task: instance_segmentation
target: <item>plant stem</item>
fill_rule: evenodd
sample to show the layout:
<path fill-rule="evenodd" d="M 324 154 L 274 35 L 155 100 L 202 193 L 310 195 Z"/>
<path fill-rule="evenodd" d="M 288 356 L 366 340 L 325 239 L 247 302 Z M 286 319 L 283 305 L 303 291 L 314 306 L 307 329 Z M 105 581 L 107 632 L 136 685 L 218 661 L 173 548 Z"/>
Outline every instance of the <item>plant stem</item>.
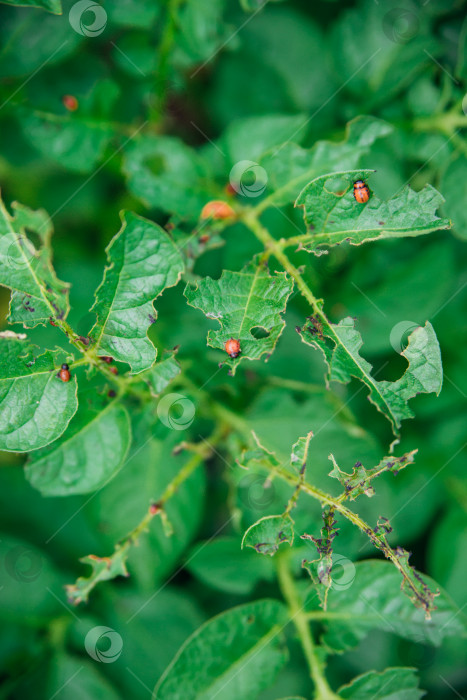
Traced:
<path fill-rule="evenodd" d="M 150 524 L 154 517 L 158 515 L 162 518 L 165 530 L 167 535 L 171 534 L 170 525 L 165 513 L 164 506 L 174 495 L 180 487 L 184 483 L 212 452 L 212 448 L 221 440 L 225 433 L 225 425 L 219 425 L 209 438 L 204 441 L 205 448 L 194 454 L 190 458 L 167 486 L 157 502 L 153 502 L 137 525 L 115 545 L 113 553 L 107 557 L 95 557 L 90 554 L 91 558 L 106 562 L 107 566 L 98 573 L 93 573 L 87 578 L 79 578 L 75 584 L 66 586 L 70 602 L 77 604 L 87 600 L 90 593 L 99 583 L 123 574 L 125 570 L 125 564 L 132 546 L 136 545 L 141 535 L 148 530 Z M 113 573 L 109 577 L 108 573 L 117 562 L 120 567 L 117 573 Z"/>
<path fill-rule="evenodd" d="M 327 320 L 321 310 L 319 305 L 319 301 L 314 295 L 305 282 L 299 272 L 289 260 L 287 256 L 282 249 L 284 244 L 275 240 L 261 223 L 255 214 L 250 212 L 245 214 L 243 218 L 244 222 L 264 246 L 266 250 L 270 250 L 284 268 L 295 281 L 300 292 L 305 297 L 312 307 L 315 313 L 321 317 L 327 324 Z"/>
<path fill-rule="evenodd" d="M 257 214 L 253 209 L 244 213 L 242 218 L 244 222 L 264 246 L 266 250 L 270 250 L 296 283 L 301 293 L 311 306 L 315 314 L 326 327 L 326 333 L 337 346 L 343 343 L 330 323 L 321 308 L 320 300 L 316 298 L 297 269 L 290 261 L 282 248 L 285 243 L 276 241 L 258 219 Z M 300 483 L 299 488 L 320 502 L 322 506 L 328 505 L 341 514 L 368 536 L 374 546 L 380 550 L 396 567 L 402 575 L 404 582 L 411 590 L 416 600 L 421 600 L 416 584 L 412 578 L 408 576 L 401 560 L 401 555 L 392 549 L 386 542 L 379 538 L 370 526 L 359 516 L 344 505 L 340 497 L 334 498 L 308 483 L 304 481 Z M 282 467 L 271 466 L 271 472 L 288 482 L 296 488 L 298 487 L 297 477 Z M 429 617 L 429 608 L 425 607 L 426 616 Z"/>
<path fill-rule="evenodd" d="M 289 566 L 289 551 L 278 552 L 275 558 L 279 585 L 283 596 L 288 606 L 291 620 L 294 624 L 297 631 L 315 688 L 315 700 L 334 700 L 339 697 L 331 690 L 324 674 L 323 665 L 317 655 L 307 615 L 301 604 Z"/>

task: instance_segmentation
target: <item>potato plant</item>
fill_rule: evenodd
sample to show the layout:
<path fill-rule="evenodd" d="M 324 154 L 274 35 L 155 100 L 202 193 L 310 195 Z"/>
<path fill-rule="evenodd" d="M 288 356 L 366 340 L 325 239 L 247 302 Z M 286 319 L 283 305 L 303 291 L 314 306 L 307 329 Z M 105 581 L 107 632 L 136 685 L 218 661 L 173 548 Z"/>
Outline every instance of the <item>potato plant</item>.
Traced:
<path fill-rule="evenodd" d="M 173 0 L 22 0 L 2 0 L 0 39 L 0 303 L 3 319 L 0 335 L 0 560 L 2 564 L 0 698 L 211 700 L 345 700 L 451 698 L 467 693 L 465 605 L 467 492 L 463 471 L 465 443 L 465 298 L 467 62 L 464 3 L 351 1 Z"/>

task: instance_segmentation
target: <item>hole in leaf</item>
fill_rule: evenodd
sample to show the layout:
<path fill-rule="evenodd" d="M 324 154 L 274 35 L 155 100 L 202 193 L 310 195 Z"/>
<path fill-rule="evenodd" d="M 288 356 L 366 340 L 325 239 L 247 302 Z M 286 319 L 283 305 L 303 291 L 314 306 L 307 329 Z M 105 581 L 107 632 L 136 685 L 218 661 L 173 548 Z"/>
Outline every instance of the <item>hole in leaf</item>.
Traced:
<path fill-rule="evenodd" d="M 255 326 L 250 330 L 250 334 L 256 339 L 260 339 L 269 337 L 270 335 L 270 331 L 269 331 L 263 327 L 259 326 Z"/>
<path fill-rule="evenodd" d="M 327 191 L 337 195 L 338 196 L 342 196 L 349 189 L 349 185 L 347 181 L 342 178 L 334 177 L 336 178 L 331 178 L 327 179 L 324 185 L 324 189 Z"/>

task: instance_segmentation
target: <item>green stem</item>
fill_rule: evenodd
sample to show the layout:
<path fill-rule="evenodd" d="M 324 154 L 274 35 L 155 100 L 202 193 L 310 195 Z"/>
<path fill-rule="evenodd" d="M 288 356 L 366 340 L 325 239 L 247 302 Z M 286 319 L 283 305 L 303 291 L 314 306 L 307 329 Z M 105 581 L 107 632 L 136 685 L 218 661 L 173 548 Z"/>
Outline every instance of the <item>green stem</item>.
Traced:
<path fill-rule="evenodd" d="M 113 553 L 107 557 L 99 558 L 107 561 L 107 567 L 98 574 L 85 579 L 81 578 L 73 585 L 67 586 L 69 600 L 75 604 L 86 601 L 92 590 L 101 582 L 114 578 L 117 574 L 109 577 L 108 572 L 111 568 L 113 563 L 119 562 L 123 567 L 128 557 L 130 548 L 136 544 L 143 533 L 147 531 L 153 518 L 157 515 L 164 519 L 164 524 L 169 525 L 166 516 L 164 506 L 171 499 L 181 486 L 203 462 L 211 453 L 213 447 L 221 440 L 225 433 L 225 426 L 217 426 L 211 437 L 204 441 L 205 449 L 193 454 L 165 489 L 157 502 L 152 503 L 139 523 L 115 545 Z"/>
<path fill-rule="evenodd" d="M 323 665 L 316 653 L 315 646 L 306 612 L 301 604 L 289 566 L 289 552 L 284 551 L 277 554 L 275 558 L 279 585 L 283 596 L 288 606 L 291 618 L 297 631 L 312 680 L 315 686 L 315 700 L 334 700 L 339 697 L 331 689 L 324 674 Z"/>
<path fill-rule="evenodd" d="M 255 213 L 250 212 L 245 214 L 243 218 L 244 222 L 264 246 L 266 250 L 271 252 L 294 280 L 301 293 L 312 307 L 314 312 L 327 324 L 327 320 L 320 308 L 319 301 L 313 294 L 298 271 L 288 258 L 283 251 L 283 247 L 288 243 L 285 239 L 279 242 L 272 237 L 269 232 L 261 223 Z"/>
<path fill-rule="evenodd" d="M 327 334 L 336 345 L 341 345 L 341 341 L 321 309 L 320 302 L 314 295 L 297 269 L 282 250 L 282 242 L 276 241 L 258 219 L 254 210 L 243 214 L 243 221 L 250 229 L 267 250 L 270 250 L 296 283 L 299 290 L 312 307 L 315 314 L 326 327 Z M 385 557 L 389 559 L 398 569 L 407 585 L 418 599 L 419 594 L 415 582 L 407 577 L 405 570 L 395 551 L 379 538 L 366 522 L 342 503 L 340 498 L 334 498 L 308 483 L 303 481 L 300 486 L 301 490 L 307 493 L 320 502 L 322 506 L 328 505 L 337 511 L 369 537 L 374 546 L 384 553 Z M 297 477 L 281 467 L 271 467 L 271 471 L 297 488 Z"/>

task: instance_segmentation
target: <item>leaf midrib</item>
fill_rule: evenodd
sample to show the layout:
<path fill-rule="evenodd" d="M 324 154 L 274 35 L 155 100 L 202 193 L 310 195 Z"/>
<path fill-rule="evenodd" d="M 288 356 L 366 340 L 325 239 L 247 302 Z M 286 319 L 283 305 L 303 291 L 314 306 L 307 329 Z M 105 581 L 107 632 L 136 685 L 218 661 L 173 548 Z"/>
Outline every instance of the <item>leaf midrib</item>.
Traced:
<path fill-rule="evenodd" d="M 30 273 L 41 293 L 43 300 L 51 312 L 51 316 L 55 317 L 55 310 L 44 293 L 43 287 L 24 253 L 23 247 L 18 245 L 18 233 L 13 228 L 12 224 L 14 220 L 9 214 L 3 204 L 3 202 L 0 202 L 0 210 L 6 222 L 10 233 L 15 237 L 15 242 L 20 251 L 23 258 L 25 260 Z M 39 299 L 34 293 L 29 296 Z M 20 293 L 25 293 L 21 290 L 14 290 Z M 8 288 L 12 289 L 14 288 L 10 287 Z"/>
<path fill-rule="evenodd" d="M 328 327 L 331 332 L 334 342 L 342 347 L 355 365 L 359 368 L 363 377 L 366 377 L 367 381 L 363 380 L 367 386 L 369 385 L 374 388 L 376 392 L 386 407 L 387 407 L 391 422 L 396 430 L 399 426 L 395 415 L 378 387 L 379 382 L 370 375 L 367 374 L 351 353 L 350 351 L 335 331 L 332 324 L 328 324 Z M 376 403 L 377 410 L 380 410 Z M 371 390 L 370 392 L 370 398 L 371 396 Z M 395 435 L 398 435 L 397 431 Z"/>
<path fill-rule="evenodd" d="M 238 674 L 240 669 L 248 664 L 256 654 L 268 645 L 268 644 L 282 629 L 280 625 L 276 624 L 245 653 L 236 659 L 234 663 L 230 665 L 228 669 L 223 673 L 215 678 L 215 683 L 211 683 L 207 688 L 203 689 L 202 694 L 198 696 L 199 700 L 206 700 L 206 693 L 208 692 L 224 678 L 230 676 L 233 680 Z M 215 695 L 209 695 L 209 700 L 213 700 L 225 686 L 225 684 L 219 688 Z M 241 667 L 232 677 L 231 675 L 232 671 L 238 667 Z M 227 683 L 231 680 L 229 679 Z"/>

